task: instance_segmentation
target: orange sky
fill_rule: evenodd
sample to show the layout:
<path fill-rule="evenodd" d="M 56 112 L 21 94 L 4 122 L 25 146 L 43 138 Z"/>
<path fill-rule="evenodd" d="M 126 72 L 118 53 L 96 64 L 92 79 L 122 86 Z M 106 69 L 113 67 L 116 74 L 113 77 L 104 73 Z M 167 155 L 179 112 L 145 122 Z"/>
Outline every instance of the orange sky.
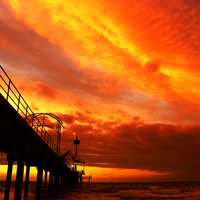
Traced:
<path fill-rule="evenodd" d="M 89 165 L 97 167 L 110 167 L 119 169 L 120 179 L 129 179 L 120 169 L 129 169 L 126 174 L 130 174 L 130 169 L 140 170 L 141 178 L 145 174 L 144 170 L 154 173 L 156 178 L 159 174 L 170 174 L 170 178 L 182 178 L 195 179 L 200 163 L 196 158 L 200 149 L 199 121 L 200 117 L 200 72 L 199 68 L 200 58 L 200 2 L 196 0 L 189 1 L 175 0 L 162 1 L 158 0 L 123 1 L 117 0 L 73 0 L 69 1 L 55 0 L 3 0 L 0 4 L 0 62 L 9 73 L 35 111 L 52 112 L 60 116 L 66 125 L 63 134 L 62 150 L 73 148 L 71 143 L 74 133 L 78 134 L 81 139 L 81 154 Z"/>

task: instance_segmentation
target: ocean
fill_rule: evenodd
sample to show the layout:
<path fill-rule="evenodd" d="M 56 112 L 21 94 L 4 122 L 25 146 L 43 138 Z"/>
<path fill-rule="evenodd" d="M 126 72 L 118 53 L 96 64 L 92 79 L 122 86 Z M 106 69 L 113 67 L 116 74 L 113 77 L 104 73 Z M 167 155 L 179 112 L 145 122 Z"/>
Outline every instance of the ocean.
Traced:
<path fill-rule="evenodd" d="M 67 188 L 58 188 L 52 192 L 48 192 L 43 187 L 41 194 L 41 200 L 200 200 L 200 183 L 194 182 L 170 182 L 166 183 L 100 183 L 84 184 L 73 189 Z M 31 183 L 29 195 L 27 200 L 36 200 L 35 193 L 35 185 Z M 12 186 L 10 194 L 10 199 L 13 200 L 13 196 L 14 190 Z M 1 188 L 0 193 L 0 199 L 3 199 L 3 188 Z"/>

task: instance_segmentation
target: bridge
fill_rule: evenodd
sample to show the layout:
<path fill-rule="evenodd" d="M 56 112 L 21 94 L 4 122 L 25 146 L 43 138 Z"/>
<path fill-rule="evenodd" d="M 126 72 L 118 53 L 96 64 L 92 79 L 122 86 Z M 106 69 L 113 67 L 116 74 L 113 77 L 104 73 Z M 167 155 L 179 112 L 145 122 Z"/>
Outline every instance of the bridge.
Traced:
<path fill-rule="evenodd" d="M 15 162 L 17 165 L 17 170 L 16 174 L 14 198 L 16 200 L 20 200 L 22 195 L 24 169 L 26 165 L 24 196 L 28 196 L 29 185 L 30 167 L 33 166 L 37 167 L 36 193 L 39 199 L 41 186 L 43 181 L 47 184 L 50 190 L 55 184 L 74 184 L 78 182 L 82 175 L 82 172 L 78 172 L 74 166 L 76 166 L 77 157 L 78 156 L 69 151 L 63 154 L 60 153 L 61 133 L 63 126 L 62 122 L 56 115 L 49 113 L 35 113 L 28 104 L 2 66 L 0 66 L 0 134 L 1 134 L 0 141 L 0 152 L 3 152 L 7 154 L 8 168 L 7 167 L 6 185 L 5 189 L 4 200 L 8 200 L 9 198 L 10 189 L 13 165 Z M 79 142 L 75 140 L 74 144 Z"/>

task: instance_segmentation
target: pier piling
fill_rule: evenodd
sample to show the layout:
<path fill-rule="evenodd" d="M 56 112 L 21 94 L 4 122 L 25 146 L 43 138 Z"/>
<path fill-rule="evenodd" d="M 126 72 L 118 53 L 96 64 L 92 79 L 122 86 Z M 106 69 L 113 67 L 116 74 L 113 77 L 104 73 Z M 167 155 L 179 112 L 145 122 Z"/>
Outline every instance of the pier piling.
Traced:
<path fill-rule="evenodd" d="M 44 182 L 45 188 L 47 186 L 48 176 L 48 172 L 49 171 L 45 170 L 44 177 Z"/>
<path fill-rule="evenodd" d="M 7 172 L 6 183 L 4 196 L 4 200 L 9 200 L 9 196 L 11 183 L 12 175 L 13 161 L 13 159 L 8 157 L 8 165 Z"/>
<path fill-rule="evenodd" d="M 36 191 L 36 199 L 39 199 L 40 198 L 40 194 L 42 183 L 43 175 L 43 171 L 42 167 L 39 166 L 37 169 L 37 176 Z"/>
<path fill-rule="evenodd" d="M 30 166 L 28 162 L 26 165 L 26 173 L 25 182 L 24 193 L 24 197 L 27 197 L 28 196 L 29 186 L 29 182 L 30 170 Z"/>
<path fill-rule="evenodd" d="M 23 179 L 24 165 L 24 161 L 20 160 L 18 160 L 17 165 L 17 172 L 16 176 L 15 189 L 14 200 L 21 200 L 22 189 L 23 183 Z"/>

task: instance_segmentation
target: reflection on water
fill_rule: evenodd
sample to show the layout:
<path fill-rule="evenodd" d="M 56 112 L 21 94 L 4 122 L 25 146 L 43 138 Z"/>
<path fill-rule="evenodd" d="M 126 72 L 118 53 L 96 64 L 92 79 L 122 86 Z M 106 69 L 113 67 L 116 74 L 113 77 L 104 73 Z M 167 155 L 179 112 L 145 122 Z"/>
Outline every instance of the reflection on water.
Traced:
<path fill-rule="evenodd" d="M 73 189 L 67 188 L 58 188 L 52 192 L 48 192 L 45 188 L 42 189 L 41 196 L 41 200 L 155 200 L 183 200 L 181 199 L 188 200 L 195 200 L 200 199 L 200 183 L 111 183 L 104 183 L 106 184 L 100 183 L 96 184 L 83 184 L 80 188 L 80 186 Z M 31 183 L 30 189 L 29 196 L 27 200 L 35 200 L 35 185 Z M 0 199 L 3 199 L 3 189 L 1 186 L 0 193 Z M 10 199 L 12 200 L 14 191 L 13 187 L 11 188 Z"/>

